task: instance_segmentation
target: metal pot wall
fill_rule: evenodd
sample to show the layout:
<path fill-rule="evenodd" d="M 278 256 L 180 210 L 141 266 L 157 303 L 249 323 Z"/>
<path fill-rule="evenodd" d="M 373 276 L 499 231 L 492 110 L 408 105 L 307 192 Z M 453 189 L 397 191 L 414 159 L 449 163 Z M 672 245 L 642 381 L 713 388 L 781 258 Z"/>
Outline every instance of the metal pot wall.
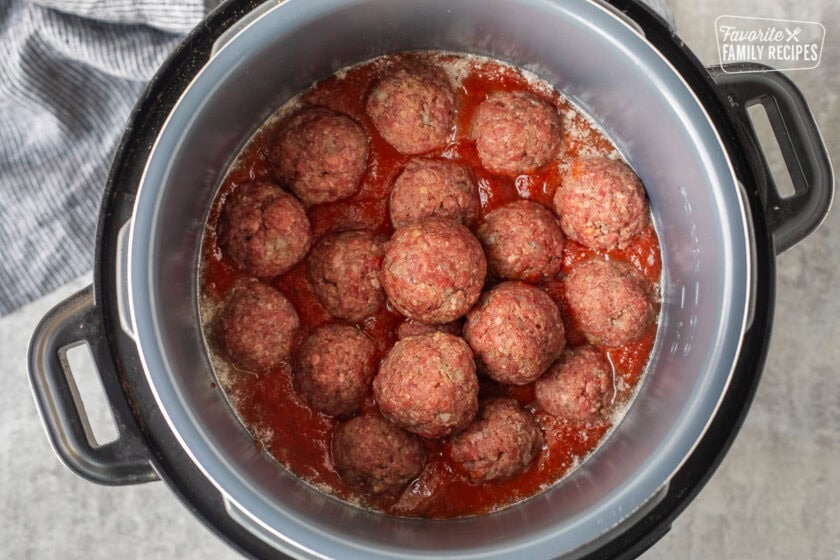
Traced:
<path fill-rule="evenodd" d="M 655 16 L 633 3 L 584 0 L 426 0 L 422 2 L 379 0 L 288 0 L 278 3 L 230 2 L 209 17 L 162 68 L 136 109 L 112 170 L 99 227 L 95 286 L 55 308 L 37 328 L 30 351 L 30 373 L 38 405 L 57 453 L 73 471 L 100 483 L 121 484 L 164 478 L 210 526 L 242 551 L 257 556 L 289 555 L 297 557 L 495 558 L 518 554 L 534 557 L 635 556 L 658 538 L 716 467 L 746 413 L 764 358 L 772 312 L 774 256 L 811 232 L 827 213 L 833 190 L 831 167 L 815 123 L 798 89 L 778 73 L 727 73 L 720 69 L 703 70 Z M 213 381 L 198 318 L 196 273 L 202 232 L 209 208 L 227 165 L 260 123 L 289 97 L 341 67 L 390 52 L 416 49 L 448 50 L 488 55 L 534 71 L 568 96 L 601 125 L 646 184 L 663 254 L 662 309 L 658 336 L 644 384 L 623 421 L 590 459 L 545 493 L 495 514 L 443 522 L 392 518 L 351 507 L 312 490 L 256 449 Z M 120 439 L 99 448 L 92 445 L 62 352 L 83 340 L 91 345 L 120 430 Z M 797 194 L 783 200 L 775 190 L 744 110 L 752 103 L 765 104 L 792 175 Z"/>

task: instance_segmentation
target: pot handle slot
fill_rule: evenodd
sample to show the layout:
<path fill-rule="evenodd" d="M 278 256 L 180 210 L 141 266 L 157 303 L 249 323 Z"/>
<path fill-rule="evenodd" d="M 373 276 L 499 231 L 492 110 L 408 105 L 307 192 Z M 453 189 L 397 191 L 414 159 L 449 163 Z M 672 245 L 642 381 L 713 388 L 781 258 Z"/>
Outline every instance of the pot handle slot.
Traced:
<path fill-rule="evenodd" d="M 768 225 L 772 233 L 776 253 L 780 254 L 801 241 L 816 229 L 825 218 L 831 205 L 834 189 L 833 169 L 822 136 L 804 97 L 795 84 L 783 74 L 767 66 L 756 64 L 734 64 L 709 68 L 723 101 L 734 114 L 749 149 L 761 166 L 755 170 Z M 781 151 L 795 192 L 786 198 L 781 195 L 773 180 L 765 153 L 760 147 L 757 135 L 746 109 L 760 103 L 764 108 Z"/>
<path fill-rule="evenodd" d="M 157 480 L 158 476 L 152 465 L 150 453 L 142 435 L 134 422 L 112 362 L 100 315 L 95 306 L 93 287 L 89 286 L 56 306 L 45 316 L 36 328 L 29 346 L 29 376 L 37 407 L 54 450 L 64 464 L 77 475 L 94 482 L 107 485 L 126 485 Z M 87 342 L 109 402 L 118 433 L 118 438 L 104 445 L 96 444 L 66 357 L 66 350 Z"/>

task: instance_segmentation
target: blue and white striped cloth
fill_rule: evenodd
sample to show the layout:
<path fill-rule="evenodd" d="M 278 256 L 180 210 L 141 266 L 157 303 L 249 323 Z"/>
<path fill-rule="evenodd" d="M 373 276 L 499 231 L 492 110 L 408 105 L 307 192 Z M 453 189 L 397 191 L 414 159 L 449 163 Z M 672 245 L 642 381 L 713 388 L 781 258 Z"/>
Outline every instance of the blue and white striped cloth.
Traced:
<path fill-rule="evenodd" d="M 129 113 L 147 82 L 178 42 L 205 14 L 211 3 L 206 0 L 0 0 L 0 120 L 0 316 L 90 270 L 94 252 L 94 235 L 99 205 L 111 162 Z"/>

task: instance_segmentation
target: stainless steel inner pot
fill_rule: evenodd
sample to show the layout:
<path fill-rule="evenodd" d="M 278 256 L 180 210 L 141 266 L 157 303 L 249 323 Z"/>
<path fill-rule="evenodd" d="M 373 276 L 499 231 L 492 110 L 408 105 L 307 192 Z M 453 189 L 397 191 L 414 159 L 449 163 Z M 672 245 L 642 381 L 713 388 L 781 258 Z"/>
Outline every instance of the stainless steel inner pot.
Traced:
<path fill-rule="evenodd" d="M 273 5 L 224 44 L 186 90 L 161 132 L 144 173 L 126 241 L 125 329 L 135 338 L 148 379 L 163 414 L 194 462 L 225 497 L 229 515 L 278 550 L 302 558 L 495 558 L 518 554 L 536 559 L 576 554 L 652 502 L 701 437 L 728 384 L 749 314 L 751 276 L 749 224 L 738 184 L 718 134 L 697 98 L 672 66 L 620 15 L 596 2 L 584 0 L 426 0 L 419 2 L 384 0 L 289 0 Z M 196 266 L 207 213 L 228 164 L 259 125 L 288 98 L 335 70 L 385 53 L 418 49 L 450 50 L 494 57 L 534 72 L 564 93 L 601 125 L 646 184 L 663 253 L 662 308 L 659 333 L 645 381 L 624 420 L 590 459 L 545 493 L 501 512 L 481 517 L 443 521 L 392 518 L 350 507 L 307 486 L 259 451 L 218 390 L 210 389 L 213 379 L 199 326 Z"/>

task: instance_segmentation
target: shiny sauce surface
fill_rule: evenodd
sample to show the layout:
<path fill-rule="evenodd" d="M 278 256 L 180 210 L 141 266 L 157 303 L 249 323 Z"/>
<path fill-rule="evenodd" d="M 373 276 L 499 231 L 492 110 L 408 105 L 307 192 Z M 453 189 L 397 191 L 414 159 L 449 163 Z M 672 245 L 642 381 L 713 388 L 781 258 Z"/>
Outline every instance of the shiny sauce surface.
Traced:
<path fill-rule="evenodd" d="M 502 385 L 480 375 L 480 397 L 509 395 L 534 412 L 545 436 L 545 446 L 525 472 L 506 480 L 472 484 L 449 459 L 445 440 L 424 440 L 429 452 L 425 470 L 398 498 L 364 497 L 343 483 L 332 463 L 330 445 L 337 420 L 309 409 L 295 394 L 288 365 L 257 375 L 228 367 L 214 348 L 213 314 L 236 279 L 246 276 L 217 245 L 216 227 L 225 199 L 237 186 L 258 179 L 272 180 L 267 156 L 270 143 L 283 123 L 281 118 L 270 120 L 258 131 L 234 162 L 215 200 L 206 228 L 201 265 L 201 302 L 210 353 L 220 382 L 217 390 L 223 390 L 243 423 L 253 434 L 257 445 L 296 475 L 339 498 L 394 515 L 445 518 L 480 514 L 494 511 L 537 494 L 563 477 L 599 445 L 630 401 L 644 371 L 655 337 L 655 323 L 642 338 L 617 348 L 601 348 L 613 366 L 616 388 L 613 407 L 617 413 L 595 422 L 577 423 L 555 418 L 535 407 L 533 384 L 518 387 Z M 459 104 L 456 130 L 450 143 L 443 149 L 424 156 L 450 158 L 470 167 L 478 183 L 482 216 L 501 205 L 519 199 L 531 199 L 551 209 L 554 192 L 569 161 L 579 155 L 610 155 L 615 149 L 605 136 L 556 91 L 507 65 L 482 58 L 468 58 L 448 53 L 391 55 L 350 68 L 315 84 L 295 101 L 301 105 L 318 104 L 348 114 L 363 126 L 371 142 L 368 169 L 357 194 L 346 200 L 314 206 L 307 210 L 315 243 L 328 233 L 352 229 L 369 229 L 387 237 L 394 231 L 387 212 L 391 184 L 410 157 L 400 153 L 381 138 L 364 110 L 366 96 L 373 83 L 392 65 L 411 57 L 427 57 L 456 75 Z M 475 109 L 490 93 L 502 90 L 527 90 L 557 106 L 564 120 L 562 148 L 557 160 L 534 172 L 514 178 L 495 176 L 482 168 L 469 129 Z M 270 282 L 293 302 L 301 321 L 297 343 L 315 328 L 333 321 L 316 297 L 307 278 L 305 261 Z M 609 252 L 609 259 L 629 261 L 655 285 L 659 284 L 661 268 L 659 245 L 653 226 L 649 226 L 625 250 Z M 542 285 L 562 310 L 569 346 L 586 342 L 566 308 L 561 278 L 576 264 L 599 253 L 567 239 L 561 276 Z M 357 325 L 375 341 L 381 358 L 394 343 L 403 317 L 386 306 Z M 373 398 L 369 393 L 362 410 L 375 409 Z"/>

